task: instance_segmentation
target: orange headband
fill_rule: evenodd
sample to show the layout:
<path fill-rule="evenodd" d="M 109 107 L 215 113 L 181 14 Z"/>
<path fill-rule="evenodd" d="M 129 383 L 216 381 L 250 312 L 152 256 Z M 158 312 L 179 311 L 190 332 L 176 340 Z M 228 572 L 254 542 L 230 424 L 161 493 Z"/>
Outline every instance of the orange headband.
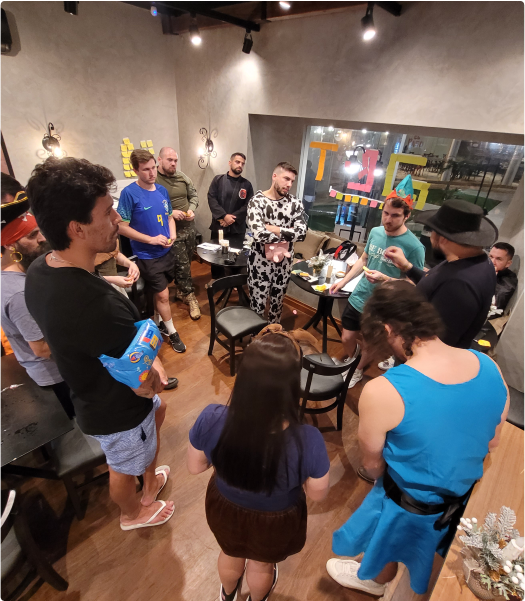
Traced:
<path fill-rule="evenodd" d="M 1 245 L 5 247 L 14 243 L 30 233 L 37 227 L 37 223 L 33 215 L 29 213 L 24 213 L 5 226 L 1 231 Z"/>
<path fill-rule="evenodd" d="M 409 195 L 404 198 L 399 197 L 395 189 L 390 192 L 390 194 L 385 198 L 385 202 L 390 199 L 393 198 L 397 198 L 403 201 L 408 205 L 411 210 L 413 209 L 413 201 L 410 195 Z"/>

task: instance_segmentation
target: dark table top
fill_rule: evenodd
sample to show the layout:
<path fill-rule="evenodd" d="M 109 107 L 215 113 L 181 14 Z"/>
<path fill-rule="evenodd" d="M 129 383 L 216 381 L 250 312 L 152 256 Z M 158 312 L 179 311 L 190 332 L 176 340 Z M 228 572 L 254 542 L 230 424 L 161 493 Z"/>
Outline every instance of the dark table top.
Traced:
<path fill-rule="evenodd" d="M 498 342 L 498 336 L 492 324 L 488 320 L 482 328 L 480 332 L 475 338 L 472 343 L 471 348 L 480 352 L 486 353 L 490 350 L 495 348 Z M 478 340 L 484 340 L 489 342 L 491 346 L 488 347 L 478 344 Z"/>
<path fill-rule="evenodd" d="M 20 365 L 12 353 L 1 358 L 1 384 L 3 392 L 1 394 L 1 466 L 5 465 L 68 432 L 73 430 L 74 424 L 68 417 L 57 398 L 52 390 L 45 390 L 38 386 L 27 374 L 25 369 Z M 23 384 L 13 389 L 6 388 L 15 384 Z"/>
<path fill-rule="evenodd" d="M 223 261 L 228 258 L 228 254 L 222 254 L 222 249 L 218 249 L 217 251 L 212 251 L 197 247 L 197 254 L 204 262 L 225 267 L 232 269 L 239 269 L 247 266 L 248 252 L 246 249 L 241 249 L 241 252 L 236 256 L 236 260 L 234 264 L 228 264 Z M 211 240 L 211 244 L 218 244 L 217 240 Z"/>
<path fill-rule="evenodd" d="M 322 297 L 327 297 L 335 299 L 344 298 L 348 298 L 351 294 L 347 292 L 339 292 L 331 295 L 328 290 L 321 292 L 315 291 L 312 287 L 312 285 L 316 285 L 316 282 L 309 282 L 292 273 L 291 280 L 299 287 L 309 293 Z M 313 270 L 306 261 L 296 263 L 293 267 L 293 270 L 299 269 L 302 271 L 307 272 L 311 275 L 313 275 Z"/>

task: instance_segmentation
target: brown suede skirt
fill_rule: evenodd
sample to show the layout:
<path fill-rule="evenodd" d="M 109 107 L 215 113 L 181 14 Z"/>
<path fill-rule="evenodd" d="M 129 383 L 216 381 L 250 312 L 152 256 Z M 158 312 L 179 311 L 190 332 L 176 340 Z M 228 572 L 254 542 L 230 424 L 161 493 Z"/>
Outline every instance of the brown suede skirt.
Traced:
<path fill-rule="evenodd" d="M 304 491 L 295 505 L 283 511 L 261 511 L 244 508 L 226 499 L 217 488 L 214 473 L 208 485 L 205 503 L 207 522 L 223 552 L 228 556 L 248 559 L 268 563 L 279 563 L 289 556 L 300 552 L 305 545 L 307 528 L 307 506 Z"/>

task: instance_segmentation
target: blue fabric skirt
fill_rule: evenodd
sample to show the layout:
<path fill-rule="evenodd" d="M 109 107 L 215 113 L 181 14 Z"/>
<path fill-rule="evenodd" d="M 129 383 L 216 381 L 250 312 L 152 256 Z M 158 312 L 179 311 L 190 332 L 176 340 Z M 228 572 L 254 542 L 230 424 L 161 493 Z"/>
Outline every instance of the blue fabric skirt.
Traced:
<path fill-rule="evenodd" d="M 441 514 L 423 516 L 410 513 L 400 507 L 386 496 L 383 486 L 383 478 L 379 478 L 361 505 L 345 524 L 333 534 L 332 551 L 338 555 L 353 557 L 364 552 L 364 557 L 357 575 L 362 580 L 375 579 L 388 562 L 401 562 L 408 568 L 410 576 L 410 586 L 415 593 L 424 594 L 427 590 L 433 564 L 434 556 L 442 540 L 447 534 L 448 528 L 439 531 L 434 529 L 434 524 Z"/>

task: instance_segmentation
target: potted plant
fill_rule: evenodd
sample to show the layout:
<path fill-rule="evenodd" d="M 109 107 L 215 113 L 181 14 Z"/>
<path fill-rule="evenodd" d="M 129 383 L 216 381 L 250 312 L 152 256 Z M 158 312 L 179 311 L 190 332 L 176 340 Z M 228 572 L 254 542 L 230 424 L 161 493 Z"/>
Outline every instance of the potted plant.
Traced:
<path fill-rule="evenodd" d="M 313 270 L 314 276 L 319 277 L 323 269 L 331 260 L 331 255 L 323 255 L 321 250 L 319 254 L 308 260 L 308 264 Z"/>
<path fill-rule="evenodd" d="M 515 513 L 510 508 L 502 506 L 499 517 L 494 513 L 487 514 L 483 525 L 479 526 L 476 518 L 462 518 L 458 530 L 465 532 L 459 537 L 465 546 L 462 552 L 464 558 L 463 569 L 467 586 L 479 599 L 494 600 L 506 599 L 514 601 L 523 600 L 525 595 L 525 583 L 523 549 L 523 540 L 514 526 L 516 519 Z"/>

